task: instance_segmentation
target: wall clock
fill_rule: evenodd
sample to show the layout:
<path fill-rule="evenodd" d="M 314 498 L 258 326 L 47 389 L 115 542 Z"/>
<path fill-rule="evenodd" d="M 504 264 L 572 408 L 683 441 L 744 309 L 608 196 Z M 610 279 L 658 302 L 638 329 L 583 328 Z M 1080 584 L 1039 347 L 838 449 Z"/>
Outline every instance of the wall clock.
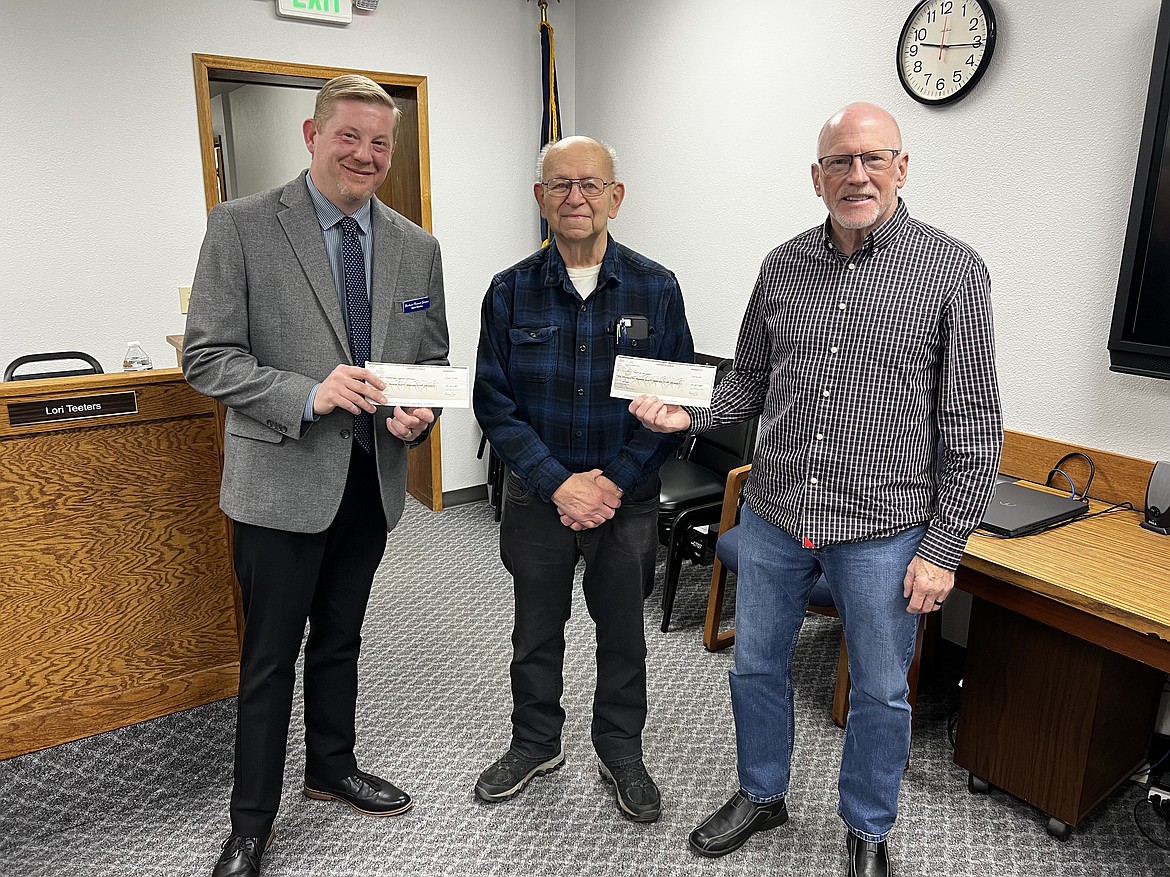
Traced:
<path fill-rule="evenodd" d="M 897 67 L 900 81 L 909 95 L 919 102 L 936 105 L 951 103 L 969 94 L 984 73 L 992 58 L 996 40 L 996 21 L 989 0 L 924 0 L 913 9 L 903 27 L 897 48 Z"/>

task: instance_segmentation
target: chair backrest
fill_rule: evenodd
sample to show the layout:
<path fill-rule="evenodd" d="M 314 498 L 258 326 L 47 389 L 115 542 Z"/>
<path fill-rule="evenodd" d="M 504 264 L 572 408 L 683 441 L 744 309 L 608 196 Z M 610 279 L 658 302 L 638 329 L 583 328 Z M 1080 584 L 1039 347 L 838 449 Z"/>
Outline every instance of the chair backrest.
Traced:
<path fill-rule="evenodd" d="M 732 469 L 753 462 L 758 422 L 758 416 L 729 426 L 707 431 L 696 436 L 687 456 L 688 460 L 725 476 Z"/>
<path fill-rule="evenodd" d="M 706 431 L 695 436 L 686 451 L 685 458 L 725 476 L 730 470 L 753 462 L 758 424 L 758 416 L 729 426 Z M 696 361 L 716 365 L 715 383 L 716 387 L 731 369 L 734 360 L 724 358 L 720 359 L 696 353 Z"/>
<path fill-rule="evenodd" d="M 56 377 L 65 377 L 103 373 L 102 367 L 95 358 L 86 353 L 78 351 L 62 351 L 19 356 L 6 367 L 3 377 L 3 381 L 22 380 Z M 17 368 L 30 363 L 68 361 L 79 360 L 88 364 L 85 368 L 28 373 L 16 375 Z"/>

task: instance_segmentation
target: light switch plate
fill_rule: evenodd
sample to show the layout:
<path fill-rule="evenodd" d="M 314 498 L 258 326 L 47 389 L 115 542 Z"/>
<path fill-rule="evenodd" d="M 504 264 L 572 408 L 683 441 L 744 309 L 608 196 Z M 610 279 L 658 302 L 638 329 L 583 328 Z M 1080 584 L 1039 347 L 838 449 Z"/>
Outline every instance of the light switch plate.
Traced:
<path fill-rule="evenodd" d="M 191 286 L 179 286 L 178 288 L 180 307 L 180 311 L 183 315 L 187 313 L 191 294 Z"/>

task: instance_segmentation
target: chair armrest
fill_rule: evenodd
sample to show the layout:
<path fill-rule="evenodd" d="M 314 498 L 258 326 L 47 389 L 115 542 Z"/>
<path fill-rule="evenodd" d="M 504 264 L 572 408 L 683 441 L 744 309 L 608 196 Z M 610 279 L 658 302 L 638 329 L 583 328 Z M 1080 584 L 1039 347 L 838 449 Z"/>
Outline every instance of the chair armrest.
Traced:
<path fill-rule="evenodd" d="M 742 486 L 751 470 L 752 465 L 748 464 L 734 469 L 728 472 L 722 507 L 722 513 L 719 525 L 719 532 L 724 533 L 736 524 L 739 511 L 739 496 Z"/>

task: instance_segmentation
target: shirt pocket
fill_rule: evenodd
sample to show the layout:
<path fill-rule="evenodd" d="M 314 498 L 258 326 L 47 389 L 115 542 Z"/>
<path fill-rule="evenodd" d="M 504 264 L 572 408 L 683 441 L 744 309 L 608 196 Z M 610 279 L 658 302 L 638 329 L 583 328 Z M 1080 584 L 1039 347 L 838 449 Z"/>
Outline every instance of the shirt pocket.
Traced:
<path fill-rule="evenodd" d="M 512 347 L 509 365 L 509 374 L 513 379 L 523 381 L 548 382 L 556 372 L 559 336 L 559 327 L 553 326 L 545 327 L 522 327 L 509 329 L 509 339 Z"/>

